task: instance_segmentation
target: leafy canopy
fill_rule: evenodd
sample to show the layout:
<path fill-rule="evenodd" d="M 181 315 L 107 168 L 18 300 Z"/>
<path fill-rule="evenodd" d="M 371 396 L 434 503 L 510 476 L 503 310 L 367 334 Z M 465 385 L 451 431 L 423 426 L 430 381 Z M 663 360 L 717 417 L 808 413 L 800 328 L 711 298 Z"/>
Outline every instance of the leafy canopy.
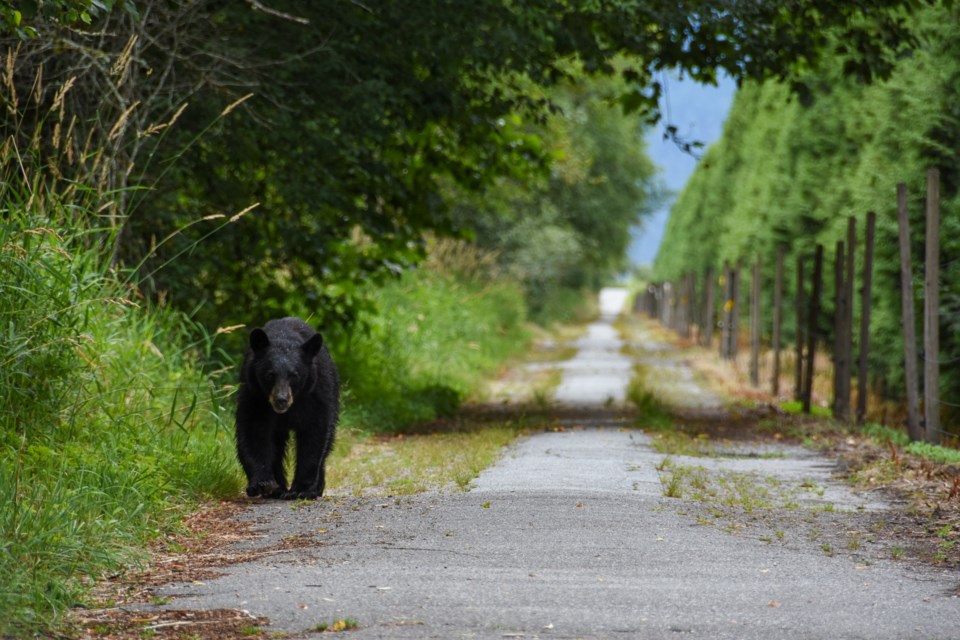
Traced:
<path fill-rule="evenodd" d="M 339 0 L 321 3 L 188 1 L 118 3 L 59 0 L 37 3 L 38 11 L 18 14 L 7 45 L 29 34 L 16 59 L 18 95 L 38 95 L 36 102 L 20 104 L 23 117 L 42 119 L 57 102 L 57 83 L 33 92 L 36 70 L 59 83 L 78 78 L 59 113 L 66 125 L 74 115 L 71 158 L 81 157 L 91 134 L 109 147 L 108 161 L 95 167 L 111 225 L 116 227 L 115 263 L 138 268 L 146 292 L 200 313 L 210 325 L 254 307 L 266 315 L 321 309 L 321 316 L 348 320 L 367 304 L 358 284 L 394 275 L 423 259 L 423 234 L 468 235 L 472 222 L 451 214 L 448 183 L 479 194 L 503 177 L 531 182 L 553 162 L 536 134 L 499 124 L 519 115 L 526 122 L 542 122 L 560 107 L 547 91 L 585 76 L 618 76 L 620 105 L 652 121 L 658 117 L 659 84 L 653 80 L 658 69 L 675 68 L 698 80 L 712 83 L 720 69 L 739 79 L 787 76 L 845 48 L 846 72 L 865 79 L 888 74 L 897 50 L 913 39 L 903 15 L 918 3 L 913 0 L 722 2 L 647 3 L 635 0 L 527 1 L 391 0 L 375 3 Z M 196 247 L 219 223 L 197 223 L 210 215 L 230 216 L 258 202 L 259 207 Z M 148 195 L 130 196 L 123 190 L 139 183 L 155 187 Z M 248 94 L 254 95 L 224 117 L 225 107 Z M 102 61 L 125 60 L 124 74 Z M 83 162 L 63 174 L 82 178 Z M 157 125 L 174 121 L 158 135 L 148 135 Z M 580 229 L 603 221 L 593 216 Z M 0 6 L 11 17 L 12 2 Z"/>

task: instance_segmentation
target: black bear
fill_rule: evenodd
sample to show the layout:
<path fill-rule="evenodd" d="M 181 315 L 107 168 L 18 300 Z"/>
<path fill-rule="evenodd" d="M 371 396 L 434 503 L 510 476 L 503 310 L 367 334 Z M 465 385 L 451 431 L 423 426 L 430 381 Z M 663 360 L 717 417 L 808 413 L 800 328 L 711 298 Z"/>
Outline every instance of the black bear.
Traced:
<path fill-rule="evenodd" d="M 236 441 L 238 458 L 248 479 L 246 495 L 288 499 L 312 499 L 322 496 L 325 485 L 325 461 L 332 447 L 339 413 L 339 382 L 337 370 L 320 334 L 300 319 L 291 317 L 271 321 L 252 331 L 241 371 L 236 418 Z M 284 462 L 290 432 L 296 435 L 296 466 L 292 485 L 287 486 Z"/>

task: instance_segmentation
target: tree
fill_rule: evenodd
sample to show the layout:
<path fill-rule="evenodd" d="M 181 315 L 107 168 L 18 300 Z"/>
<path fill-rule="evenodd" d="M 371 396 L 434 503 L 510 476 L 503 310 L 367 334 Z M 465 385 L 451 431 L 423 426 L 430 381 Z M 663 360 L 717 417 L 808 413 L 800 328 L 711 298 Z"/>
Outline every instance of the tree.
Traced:
<path fill-rule="evenodd" d="M 29 18 L 35 37 L 20 45 L 13 84 L 26 97 L 42 64 L 48 82 L 35 102 L 16 105 L 21 118 L 46 119 L 61 90 L 76 76 L 66 104 L 49 123 L 72 127 L 71 148 L 51 149 L 54 134 L 44 140 L 43 156 L 85 158 L 65 174 L 97 183 L 114 228 L 116 263 L 138 268 L 145 292 L 198 312 L 211 325 L 256 308 L 264 315 L 293 312 L 348 319 L 365 303 L 356 284 L 399 271 L 421 259 L 423 231 L 455 235 L 465 233 L 442 195 L 448 179 L 477 192 L 501 177 L 528 173 L 551 161 L 515 131 L 497 124 L 515 114 L 542 122 L 556 107 L 543 90 L 574 78 L 575 66 L 588 74 L 622 77 L 621 105 L 653 121 L 658 115 L 659 84 L 652 81 L 654 71 L 672 66 L 703 82 L 711 82 L 720 68 L 739 78 L 786 77 L 795 67 L 814 65 L 836 48 L 848 48 L 847 72 L 865 78 L 888 73 L 893 55 L 912 37 L 901 14 L 911 0 L 863 0 L 853 3 L 801 0 L 788 3 L 696 2 L 660 5 L 624 0 L 578 3 L 548 0 L 514 3 L 485 0 L 465 7 L 458 0 L 299 3 L 291 1 L 123 3 L 141 10 L 117 11 L 115 4 L 62 0 L 43 7 L 89 8 L 90 29 L 67 25 L 40 12 Z M 256 203 L 259 207 L 216 233 L 214 242 L 195 245 L 222 224 L 204 217 L 236 214 Z M 152 185 L 150 193 L 129 191 L 135 185 Z M 234 110 L 227 107 L 254 93 Z M 18 46 L 15 33 L 6 46 Z"/>

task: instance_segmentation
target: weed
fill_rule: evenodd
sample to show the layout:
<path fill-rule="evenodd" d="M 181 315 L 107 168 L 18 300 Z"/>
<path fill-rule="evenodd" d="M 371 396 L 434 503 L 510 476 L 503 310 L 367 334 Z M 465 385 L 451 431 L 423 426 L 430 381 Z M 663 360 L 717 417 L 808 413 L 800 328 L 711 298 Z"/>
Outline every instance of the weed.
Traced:
<path fill-rule="evenodd" d="M 909 453 L 940 463 L 947 464 L 960 464 L 960 450 L 951 449 L 921 441 L 917 441 L 907 445 L 905 450 Z"/>
<path fill-rule="evenodd" d="M 675 469 L 668 480 L 666 482 L 663 490 L 663 494 L 665 497 L 678 498 L 682 498 L 684 494 L 684 488 L 683 475 L 680 471 Z"/>
<path fill-rule="evenodd" d="M 344 631 L 354 630 L 360 627 L 359 623 L 355 620 L 351 618 L 336 619 L 333 623 L 318 623 L 314 628 L 315 631 L 325 633 L 336 633 Z"/>
<path fill-rule="evenodd" d="M 635 364 L 634 369 L 634 374 L 628 384 L 626 394 L 628 401 L 635 405 L 638 409 L 640 425 L 645 428 L 652 428 L 661 429 L 668 428 L 672 423 L 672 418 L 662 403 L 651 390 L 647 383 L 648 373 L 647 369 L 641 364 Z"/>
<path fill-rule="evenodd" d="M 870 423 L 862 426 L 862 433 L 880 444 L 884 445 L 891 443 L 897 446 L 906 447 L 909 443 L 909 436 L 902 431 L 893 429 L 874 423 Z"/>
<path fill-rule="evenodd" d="M 891 549 L 891 557 L 898 560 L 903 558 L 905 554 L 904 549 L 898 545 L 894 545 Z"/>
<path fill-rule="evenodd" d="M 244 627 L 239 630 L 240 635 L 245 636 L 249 636 L 258 635 L 262 632 L 260 628 L 256 626 L 247 626 L 249 627 Z"/>

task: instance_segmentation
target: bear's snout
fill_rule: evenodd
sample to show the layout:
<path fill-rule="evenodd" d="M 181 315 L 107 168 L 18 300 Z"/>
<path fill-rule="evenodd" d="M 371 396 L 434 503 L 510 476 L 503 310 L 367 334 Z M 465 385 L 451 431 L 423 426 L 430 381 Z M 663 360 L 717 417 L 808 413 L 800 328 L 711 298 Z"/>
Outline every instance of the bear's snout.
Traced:
<path fill-rule="evenodd" d="M 278 414 L 283 414 L 289 410 L 293 403 L 293 396 L 292 391 L 288 383 L 277 383 L 273 388 L 269 397 L 269 401 L 274 411 Z"/>

